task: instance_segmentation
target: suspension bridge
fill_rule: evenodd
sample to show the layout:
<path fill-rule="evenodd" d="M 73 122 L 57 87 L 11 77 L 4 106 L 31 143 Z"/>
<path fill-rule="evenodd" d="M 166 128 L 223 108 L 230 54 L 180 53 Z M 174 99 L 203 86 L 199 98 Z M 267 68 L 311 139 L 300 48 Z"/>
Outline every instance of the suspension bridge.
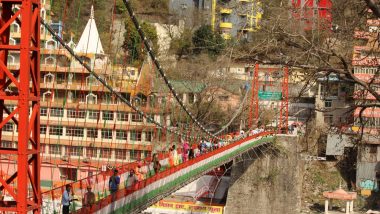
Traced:
<path fill-rule="evenodd" d="M 23 213 L 49 213 L 60 212 L 61 208 L 60 200 L 66 184 L 71 184 L 74 195 L 82 196 L 87 186 L 91 186 L 96 195 L 97 204 L 90 207 L 82 207 L 80 202 L 74 202 L 71 211 L 75 213 L 132 213 L 139 212 L 215 168 L 231 161 L 236 157 L 250 150 L 273 142 L 278 134 L 287 134 L 288 83 L 288 71 L 286 67 L 280 69 L 283 74 L 276 79 L 264 74 L 265 81 L 260 81 L 259 65 L 255 65 L 250 89 L 228 123 L 221 130 L 211 131 L 197 118 L 176 88 L 157 59 L 150 42 L 144 33 L 129 2 L 123 1 L 142 42 L 141 49 L 145 49 L 150 58 L 143 64 L 138 72 L 133 68 L 128 68 L 115 60 L 120 53 L 120 49 L 112 50 L 112 35 L 120 33 L 111 22 L 111 34 L 107 49 L 111 51 L 110 55 L 105 54 L 97 28 L 93 9 L 78 44 L 64 41 L 62 30 L 47 21 L 48 2 L 36 0 L 0 0 L 2 7 L 0 31 L 1 36 L 0 49 L 0 97 L 1 161 L 0 189 L 3 193 L 0 206 L 0 211 Z M 223 144 L 178 165 L 169 167 L 168 150 L 172 145 L 180 145 L 183 140 L 195 145 L 204 139 Z M 260 114 L 259 100 L 262 92 L 261 87 L 280 91 L 264 98 L 269 103 L 277 105 L 276 112 L 280 116 L 276 120 L 275 129 L 252 133 L 258 126 Z M 130 189 L 122 185 L 113 197 L 109 194 L 108 183 L 110 175 L 109 166 L 119 169 L 122 182 L 127 181 L 129 170 L 142 163 L 147 176 Z M 230 134 L 225 130 L 242 110 L 249 92 L 251 99 L 248 116 L 249 128 L 245 134 Z M 158 155 L 163 169 L 157 173 L 150 172 L 153 167 L 151 161 L 152 151 Z M 115 13 L 114 9 L 110 19 L 114 21 Z M 64 7 L 63 15 L 67 14 L 68 8 Z M 116 41 L 117 47 L 121 47 L 121 41 Z M 184 148 L 180 148 L 177 152 L 182 152 Z"/>

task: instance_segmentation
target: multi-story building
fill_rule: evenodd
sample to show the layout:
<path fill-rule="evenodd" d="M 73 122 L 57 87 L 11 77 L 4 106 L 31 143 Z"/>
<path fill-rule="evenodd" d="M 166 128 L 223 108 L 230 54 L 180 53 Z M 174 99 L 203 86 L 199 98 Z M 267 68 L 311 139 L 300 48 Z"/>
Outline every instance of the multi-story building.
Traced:
<path fill-rule="evenodd" d="M 62 180 L 75 180 L 86 177 L 108 165 L 115 166 L 146 157 L 154 150 L 159 150 L 160 142 L 152 143 L 157 131 L 156 126 L 145 119 L 115 97 L 91 75 L 64 49 L 53 38 L 41 25 L 41 77 L 40 81 L 41 95 L 40 122 L 42 167 L 41 174 L 42 186 L 47 188 Z M 150 86 L 144 78 L 143 72 L 150 72 L 152 65 L 145 63 L 140 70 L 136 68 L 117 65 L 112 65 L 108 55 L 104 52 L 95 21 L 93 9 L 91 15 L 77 45 L 72 40 L 67 44 L 74 48 L 75 53 L 81 57 L 104 80 L 123 96 L 157 121 L 167 125 L 169 114 L 165 115 L 164 109 L 159 109 L 156 100 L 150 96 Z M 1 144 L 3 148 L 17 148 L 17 126 L 9 121 L 2 130 L 3 135 Z M 20 65 L 19 55 L 10 51 L 8 58 L 8 66 L 12 71 L 16 71 Z M 1 169 L 9 174 L 15 171 L 16 164 L 14 160 L 1 158 Z M 11 27 L 11 35 L 10 42 L 16 44 L 20 42 L 20 28 L 15 21 Z M 41 17 L 47 20 L 50 8 L 49 2 L 42 2 Z M 51 23 L 57 32 L 61 33 L 62 29 L 59 23 Z M 14 110 L 16 102 L 5 103 L 9 110 Z"/>
<path fill-rule="evenodd" d="M 185 25 L 186 26 L 191 29 L 192 28 L 200 25 L 204 23 L 209 23 L 210 18 L 211 4 L 211 0 L 169 0 L 168 5 L 169 3 L 169 12 L 173 15 L 172 20 L 172 24 L 177 24 L 179 20 L 183 20 Z"/>
<path fill-rule="evenodd" d="M 353 85 L 345 81 L 340 80 L 339 76 L 335 74 L 331 74 L 327 77 L 318 78 L 317 84 L 318 88 L 318 92 L 315 98 L 316 109 L 315 113 L 316 118 L 316 122 L 319 127 L 344 127 L 352 123 L 352 107 L 353 101 L 352 97 Z"/>
<path fill-rule="evenodd" d="M 332 0 L 289 0 L 289 1 L 293 8 L 292 12 L 292 16 L 298 21 L 295 22 L 296 26 L 296 29 L 302 29 L 306 31 L 317 29 L 331 29 L 332 19 L 331 9 L 332 9 Z"/>
<path fill-rule="evenodd" d="M 379 103 L 379 101 L 359 84 L 356 84 L 354 94 L 355 104 L 357 104 L 354 115 L 355 123 L 353 127 L 354 131 L 363 131 L 363 138 L 358 148 L 357 181 L 357 183 L 361 182 L 370 181 L 380 182 L 380 170 L 379 166 L 380 156 L 380 140 L 379 136 L 380 132 L 380 108 L 373 107 L 367 108 L 361 112 L 362 109 L 360 105 Z M 352 63 L 354 70 L 354 76 L 368 85 L 378 93 L 380 93 L 379 67 L 380 61 L 378 57 L 380 52 L 378 48 L 378 33 L 380 29 L 380 20 L 376 19 L 367 20 L 368 31 L 363 32 L 355 31 L 355 38 L 361 41 L 362 46 L 354 46 L 354 50 Z"/>
<path fill-rule="evenodd" d="M 211 20 L 211 21 L 215 28 L 219 30 L 224 39 L 229 39 L 238 35 L 241 34 L 243 38 L 248 38 L 249 33 L 257 31 L 260 27 L 260 21 L 262 17 L 263 12 L 261 2 L 257 0 L 245 0 L 233 1 L 229 0 L 225 1 L 221 1 L 213 0 L 213 7 L 216 11 L 212 11 L 212 17 L 216 17 Z"/>

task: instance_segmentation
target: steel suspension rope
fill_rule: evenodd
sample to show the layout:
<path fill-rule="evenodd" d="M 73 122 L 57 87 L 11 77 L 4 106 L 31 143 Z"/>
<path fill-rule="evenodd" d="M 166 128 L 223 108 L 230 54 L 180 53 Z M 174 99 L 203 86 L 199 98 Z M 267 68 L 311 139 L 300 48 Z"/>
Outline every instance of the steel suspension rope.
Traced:
<path fill-rule="evenodd" d="M 171 130 L 167 127 L 161 124 L 150 117 L 137 107 L 135 106 L 118 92 L 104 80 L 95 72 L 91 69 L 89 65 L 84 62 L 79 56 L 74 53 L 73 49 L 69 47 L 57 33 L 42 19 L 41 18 L 41 23 L 52 35 L 76 60 L 91 74 L 95 77 L 94 78 L 100 82 L 106 88 L 118 98 L 125 103 L 135 111 L 139 114 L 147 119 L 147 120 L 161 128 L 173 133 L 181 136 L 185 136 L 185 135 L 176 131 Z M 200 139 L 197 137 L 190 137 L 196 139 Z"/>
<path fill-rule="evenodd" d="M 181 107 L 186 113 L 201 130 L 212 138 L 215 138 L 219 140 L 223 140 L 217 136 L 213 134 L 202 125 L 192 114 L 187 108 L 180 98 L 179 98 L 178 94 L 174 89 L 174 88 L 168 79 L 166 75 L 156 57 L 151 47 L 149 42 L 150 42 L 143 32 L 141 27 L 129 2 L 129 0 L 123 0 L 124 3 L 131 18 L 131 19 L 135 26 L 147 50 L 159 73 L 172 94 Z"/>
<path fill-rule="evenodd" d="M 246 102 L 249 92 L 249 90 L 247 90 L 245 94 L 241 104 L 238 109 L 234 114 L 228 123 L 223 126 L 220 130 L 214 133 L 214 135 L 218 135 L 219 134 L 229 127 L 231 124 L 241 112 L 242 112 L 243 108 L 244 105 L 242 105 Z"/>

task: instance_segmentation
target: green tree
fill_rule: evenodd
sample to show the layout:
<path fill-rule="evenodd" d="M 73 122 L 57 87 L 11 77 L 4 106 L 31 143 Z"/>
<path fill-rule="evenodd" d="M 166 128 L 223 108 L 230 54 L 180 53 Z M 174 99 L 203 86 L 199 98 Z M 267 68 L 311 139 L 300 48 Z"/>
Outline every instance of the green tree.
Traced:
<path fill-rule="evenodd" d="M 141 63 L 144 59 L 146 52 L 141 39 L 131 20 L 129 19 L 125 23 L 125 27 L 126 31 L 124 35 L 124 39 L 123 48 L 129 57 L 131 61 L 129 62 L 132 64 L 137 64 Z M 158 38 L 156 30 L 154 26 L 146 22 L 141 22 L 140 24 L 142 29 L 145 34 L 145 36 L 152 42 L 153 50 L 157 49 L 157 42 Z"/>
<path fill-rule="evenodd" d="M 170 51 L 176 55 L 178 60 L 181 60 L 184 56 L 191 55 L 192 53 L 193 46 L 192 41 L 192 32 L 190 29 L 186 29 L 181 33 L 180 37 L 174 37 L 171 42 L 170 47 Z"/>
<path fill-rule="evenodd" d="M 64 38 L 66 41 L 70 41 L 70 33 L 74 33 L 74 40 L 78 41 L 81 35 L 90 16 L 91 12 L 91 7 L 93 4 L 94 8 L 95 18 L 101 41 L 102 41 L 105 52 L 109 52 L 110 40 L 110 31 L 113 13 L 114 0 L 105 0 L 83 1 L 79 1 L 69 0 L 65 1 L 59 0 L 51 0 L 51 15 L 54 22 L 63 21 Z"/>
<path fill-rule="evenodd" d="M 193 37 L 192 36 L 192 41 L 194 45 L 194 54 L 198 54 L 206 52 L 211 56 L 215 56 L 220 54 L 225 47 L 225 43 L 223 38 L 222 38 L 220 34 L 213 32 L 210 25 L 202 25 L 195 31 Z"/>

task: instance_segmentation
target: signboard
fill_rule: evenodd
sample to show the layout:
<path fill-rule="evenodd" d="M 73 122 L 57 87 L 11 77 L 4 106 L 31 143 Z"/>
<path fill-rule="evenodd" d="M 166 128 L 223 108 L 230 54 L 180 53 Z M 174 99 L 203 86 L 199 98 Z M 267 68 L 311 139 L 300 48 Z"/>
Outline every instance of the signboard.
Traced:
<path fill-rule="evenodd" d="M 263 91 L 259 91 L 258 96 L 260 101 L 261 100 L 281 100 L 282 98 L 282 93 L 280 92 L 271 92 Z"/>
<path fill-rule="evenodd" d="M 380 108 L 367 108 L 362 112 L 362 116 L 364 117 L 373 118 L 380 118 Z M 361 108 L 359 108 L 359 107 L 355 109 L 354 115 L 355 117 L 359 117 Z"/>
<path fill-rule="evenodd" d="M 182 213 L 195 213 L 202 214 L 200 213 L 209 214 L 223 214 L 223 206 L 216 206 L 202 205 L 177 202 L 174 202 L 160 201 L 147 209 L 148 213 L 150 211 L 161 211 L 161 212 L 165 210 L 172 211 L 174 210 L 178 212 L 179 211 Z"/>

